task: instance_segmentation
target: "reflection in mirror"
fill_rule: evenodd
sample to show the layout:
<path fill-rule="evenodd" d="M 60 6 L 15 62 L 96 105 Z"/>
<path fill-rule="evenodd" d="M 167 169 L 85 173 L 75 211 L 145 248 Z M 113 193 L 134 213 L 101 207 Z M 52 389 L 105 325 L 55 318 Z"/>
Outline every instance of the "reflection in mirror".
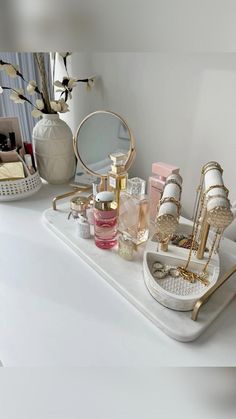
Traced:
<path fill-rule="evenodd" d="M 110 154 L 119 152 L 124 154 L 127 156 L 125 160 L 126 164 L 130 157 L 132 148 L 133 150 L 132 136 L 129 128 L 123 119 L 114 113 L 106 111 L 97 111 L 85 118 L 79 126 L 75 139 L 75 151 L 78 158 L 87 171 L 92 174 L 99 177 L 106 177 L 108 172 L 111 168 L 111 163 Z"/>

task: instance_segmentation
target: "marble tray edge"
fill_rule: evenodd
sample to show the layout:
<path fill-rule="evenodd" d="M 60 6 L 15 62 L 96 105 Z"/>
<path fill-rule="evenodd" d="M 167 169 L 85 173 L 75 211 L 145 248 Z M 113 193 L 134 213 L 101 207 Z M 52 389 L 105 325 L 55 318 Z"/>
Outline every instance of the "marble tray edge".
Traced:
<path fill-rule="evenodd" d="M 190 319 L 191 315 L 191 312 L 186 312 L 189 316 L 189 321 L 192 321 L 193 325 L 193 332 L 184 337 L 175 330 L 175 335 L 158 319 L 149 312 L 143 305 L 141 301 L 137 303 L 133 297 L 126 291 L 103 269 L 95 262 L 82 250 L 77 246 L 64 234 L 60 231 L 47 219 L 46 215 L 52 211 L 51 209 L 46 209 L 43 213 L 42 219 L 45 226 L 55 234 L 57 238 L 64 242 L 74 253 L 82 257 L 85 262 L 92 268 L 109 284 L 133 306 L 147 319 L 160 330 L 164 333 L 171 338 L 180 342 L 190 342 L 196 340 L 214 321 L 233 299 L 235 295 L 231 290 L 227 290 L 228 292 L 227 298 L 225 299 L 224 303 L 221 307 L 221 310 L 212 317 L 211 321 L 200 327 L 200 323 L 194 322 Z M 164 310 L 171 310 L 163 306 L 162 306 Z M 151 295 L 150 290 L 147 290 Z M 144 281 L 146 289 L 146 282 Z"/>

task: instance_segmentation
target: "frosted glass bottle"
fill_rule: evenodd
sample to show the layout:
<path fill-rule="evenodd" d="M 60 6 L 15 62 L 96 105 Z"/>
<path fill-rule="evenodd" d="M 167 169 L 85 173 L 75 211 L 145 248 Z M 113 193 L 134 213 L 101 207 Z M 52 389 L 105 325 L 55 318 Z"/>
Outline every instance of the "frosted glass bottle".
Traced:
<path fill-rule="evenodd" d="M 134 244 L 138 245 L 146 241 L 147 241 L 149 232 L 149 205 L 148 200 L 145 195 L 145 188 L 146 182 L 139 178 L 135 177 L 128 180 L 127 187 L 127 191 L 121 194 L 120 198 L 119 221 L 119 231 L 131 237 Z"/>

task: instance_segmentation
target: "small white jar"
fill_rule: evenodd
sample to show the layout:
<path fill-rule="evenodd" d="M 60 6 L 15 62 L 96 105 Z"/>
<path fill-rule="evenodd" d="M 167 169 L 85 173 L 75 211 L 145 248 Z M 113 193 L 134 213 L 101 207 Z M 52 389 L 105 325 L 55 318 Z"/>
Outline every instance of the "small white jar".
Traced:
<path fill-rule="evenodd" d="M 85 239 L 89 239 L 91 236 L 90 229 L 90 225 L 88 221 L 84 216 L 80 215 L 79 216 L 76 220 L 77 222 L 77 233 L 78 237 Z"/>

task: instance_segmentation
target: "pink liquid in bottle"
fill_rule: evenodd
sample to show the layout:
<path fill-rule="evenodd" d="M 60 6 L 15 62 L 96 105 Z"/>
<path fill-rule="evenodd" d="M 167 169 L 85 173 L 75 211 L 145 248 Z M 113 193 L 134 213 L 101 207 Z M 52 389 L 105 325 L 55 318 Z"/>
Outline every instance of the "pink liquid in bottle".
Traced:
<path fill-rule="evenodd" d="M 104 249 L 109 249 L 113 247 L 117 244 L 117 209 L 110 207 L 114 194 L 109 192 L 102 192 L 97 195 L 95 203 L 94 216 L 94 233 L 95 243 L 97 247 Z M 107 198 L 106 202 L 101 200 Z"/>

